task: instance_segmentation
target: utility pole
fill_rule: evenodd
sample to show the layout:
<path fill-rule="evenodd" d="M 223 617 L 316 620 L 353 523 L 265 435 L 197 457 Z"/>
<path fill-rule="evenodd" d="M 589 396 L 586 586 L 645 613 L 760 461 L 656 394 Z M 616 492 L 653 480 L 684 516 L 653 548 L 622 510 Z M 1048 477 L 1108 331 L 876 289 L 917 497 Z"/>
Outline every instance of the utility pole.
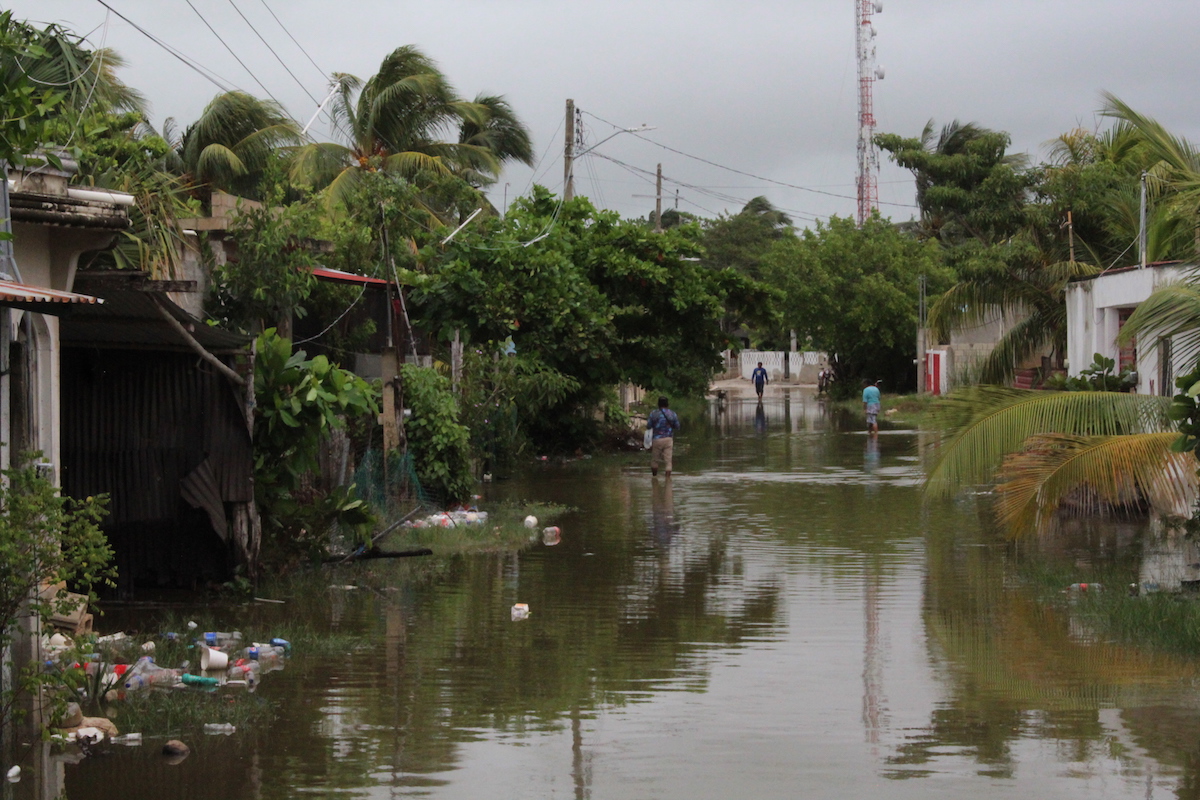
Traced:
<path fill-rule="evenodd" d="M 564 186 L 563 195 L 564 201 L 570 201 L 574 198 L 573 171 L 575 135 L 575 105 L 573 99 L 566 99 L 565 133 L 564 166 Z"/>
<path fill-rule="evenodd" d="M 1139 247 L 1140 259 L 1139 263 L 1141 268 L 1146 268 L 1148 259 L 1147 232 L 1147 174 L 1144 170 L 1141 175 L 1140 190 L 1139 231 Z"/>
<path fill-rule="evenodd" d="M 657 166 L 656 193 L 655 232 L 661 233 L 663 231 L 662 224 L 662 166 L 660 162 Z"/>
<path fill-rule="evenodd" d="M 1072 212 L 1068 209 L 1067 216 L 1067 223 L 1069 238 L 1069 244 L 1070 260 L 1073 264 L 1075 261 L 1075 250 L 1073 232 L 1073 221 Z"/>

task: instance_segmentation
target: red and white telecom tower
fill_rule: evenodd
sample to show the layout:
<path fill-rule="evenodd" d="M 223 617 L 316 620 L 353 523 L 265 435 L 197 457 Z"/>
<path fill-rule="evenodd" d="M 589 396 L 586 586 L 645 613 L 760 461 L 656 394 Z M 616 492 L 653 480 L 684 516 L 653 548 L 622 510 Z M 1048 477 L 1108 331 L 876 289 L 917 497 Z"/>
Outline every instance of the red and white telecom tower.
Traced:
<path fill-rule="evenodd" d="M 857 190 L 857 222 L 860 227 L 873 211 L 878 209 L 878 154 L 874 143 L 875 121 L 873 110 L 873 86 L 875 81 L 884 79 L 884 70 L 876 65 L 874 40 L 876 33 L 872 23 L 873 14 L 882 12 L 882 0 L 855 0 L 856 14 L 856 46 L 858 66 L 859 94 L 859 126 L 857 150 L 858 163 Z"/>

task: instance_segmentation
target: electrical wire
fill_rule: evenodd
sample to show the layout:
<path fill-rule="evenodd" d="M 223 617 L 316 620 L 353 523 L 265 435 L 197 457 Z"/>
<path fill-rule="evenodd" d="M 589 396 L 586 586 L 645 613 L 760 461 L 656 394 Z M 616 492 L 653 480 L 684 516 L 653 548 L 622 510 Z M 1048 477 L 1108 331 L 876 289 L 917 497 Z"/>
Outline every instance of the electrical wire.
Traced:
<path fill-rule="evenodd" d="M 115 9 L 104 0 L 96 0 L 96 1 L 181 62 L 221 90 L 226 93 L 238 88 L 236 84 L 223 78 L 212 71 L 186 56 L 146 30 L 132 20 Z"/>
<path fill-rule="evenodd" d="M 857 200 L 856 196 L 844 195 L 776 180 L 726 166 L 704 158 L 690 154 L 644 136 L 634 131 L 628 131 L 634 137 L 663 149 L 702 163 L 740 175 L 784 187 L 844 199 Z M 918 208 L 916 204 L 885 202 L 881 201 L 880 205 L 887 205 L 911 208 Z M 620 127 L 590 112 L 584 112 L 602 122 L 616 128 Z"/>
<path fill-rule="evenodd" d="M 275 97 L 265 85 L 250 69 L 241 59 L 233 49 L 207 20 L 190 0 L 185 1 L 217 39 L 234 58 L 269 97 L 282 108 L 283 104 Z"/>
<path fill-rule="evenodd" d="M 233 0 L 228 0 L 230 4 L 247 25 L 303 91 L 307 94 L 314 104 L 320 105 L 320 101 L 306 87 L 250 21 L 236 4 Z"/>
<path fill-rule="evenodd" d="M 304 344 L 318 339 L 328 332 L 335 326 L 354 308 L 364 295 L 367 287 L 366 283 L 363 283 L 360 293 L 344 311 L 329 325 L 319 333 L 311 337 L 293 342 L 294 345 Z"/>
<path fill-rule="evenodd" d="M 749 201 L 748 199 L 710 190 L 704 187 L 691 184 L 670 177 L 664 173 L 663 178 L 664 183 L 669 183 L 698 192 L 722 201 L 744 207 Z M 614 163 L 641 178 L 645 182 L 656 187 L 656 173 L 627 163 L 602 153 L 592 152 L 587 155 L 594 155 Z M 776 206 L 776 209 L 810 221 L 816 221 L 821 218 L 812 212 Z M 703 209 L 700 205 L 690 200 L 691 204 Z M 704 209 L 716 215 L 720 213 Z M 655 176 L 653 180 L 649 177 L 642 177 L 647 176 Z"/>
<path fill-rule="evenodd" d="M 530 191 L 537 177 L 537 173 L 539 168 L 553 146 L 556 137 L 563 126 L 563 121 L 561 120 L 550 138 L 547 146 L 541 157 L 534 164 L 530 179 L 525 189 L 521 194 L 522 196 Z"/>
<path fill-rule="evenodd" d="M 323 79 L 328 77 L 329 73 L 322 69 L 313 59 L 306 49 L 300 44 L 270 7 L 265 0 L 259 0 L 275 20 L 284 32 L 302 52 L 308 60 L 317 70 L 321 74 Z"/>

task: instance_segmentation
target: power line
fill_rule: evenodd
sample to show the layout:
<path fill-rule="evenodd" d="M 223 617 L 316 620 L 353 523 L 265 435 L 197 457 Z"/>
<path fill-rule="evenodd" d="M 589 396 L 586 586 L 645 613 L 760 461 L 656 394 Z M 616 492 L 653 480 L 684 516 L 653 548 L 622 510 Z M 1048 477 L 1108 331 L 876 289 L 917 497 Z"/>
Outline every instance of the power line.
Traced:
<path fill-rule="evenodd" d="M 265 0 L 259 0 L 268 11 L 288 37 L 292 40 L 318 72 L 321 74 L 323 79 L 328 78 L 328 73 L 319 66 L 313 59 L 308 52 L 296 39 L 290 32 L 270 7 Z"/>
<path fill-rule="evenodd" d="M 675 179 L 663 174 L 663 180 L 678 186 L 689 189 L 728 203 L 744 206 L 748 203 L 748 199 L 739 197 Z M 649 177 L 657 173 L 627 163 L 602 153 L 594 152 L 588 155 L 594 155 L 614 163 L 635 175 L 648 184 L 655 185 L 655 181 Z M 813 212 L 776 206 L 778 210 L 786 212 L 809 221 L 816 221 L 821 218 Z M 689 200 L 691 204 L 703 209 L 703 207 Z M 714 212 L 704 209 L 710 213 L 718 214 L 721 212 Z"/>
<path fill-rule="evenodd" d="M 315 104 L 320 105 L 320 101 L 315 97 L 293 72 L 255 27 L 240 9 L 233 0 L 229 0 L 230 4 L 238 14 L 285 70 Z"/>
<path fill-rule="evenodd" d="M 213 27 L 190 0 L 184 0 L 218 40 L 268 96 L 282 108 L 283 105 L 258 78 L 240 58 L 230 46 Z"/>
<path fill-rule="evenodd" d="M 636 138 L 687 158 L 740 175 L 784 187 L 833 197 L 858 201 L 856 196 L 845 195 L 789 183 L 765 177 L 727 166 L 698 156 L 693 155 L 653 140 L 634 132 L 629 132 Z M 917 208 L 916 204 L 898 203 L 883 203 L 881 204 L 911 208 Z M 590 112 L 585 112 L 603 123 L 616 127 L 620 127 Z"/>
<path fill-rule="evenodd" d="M 164 42 L 118 11 L 103 0 L 96 1 L 131 26 L 192 70 L 224 92 L 229 92 L 239 87 L 191 59 Z"/>

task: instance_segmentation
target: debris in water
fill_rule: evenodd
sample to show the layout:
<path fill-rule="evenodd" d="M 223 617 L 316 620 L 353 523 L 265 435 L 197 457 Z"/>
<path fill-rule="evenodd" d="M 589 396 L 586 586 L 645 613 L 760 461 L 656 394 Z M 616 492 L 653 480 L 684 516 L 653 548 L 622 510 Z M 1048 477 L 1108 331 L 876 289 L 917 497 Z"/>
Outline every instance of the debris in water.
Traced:
<path fill-rule="evenodd" d="M 558 545 L 561 541 L 561 529 L 557 526 L 551 526 L 543 529 L 542 534 L 542 541 L 544 545 L 551 546 Z"/>
<path fill-rule="evenodd" d="M 533 529 L 537 527 L 538 521 L 536 517 L 532 515 L 528 515 L 524 520 L 524 526 L 529 529 Z"/>
<path fill-rule="evenodd" d="M 523 620 L 529 617 L 529 609 L 528 604 L 522 603 L 517 603 L 512 606 L 511 613 L 511 619 L 515 621 Z"/>

